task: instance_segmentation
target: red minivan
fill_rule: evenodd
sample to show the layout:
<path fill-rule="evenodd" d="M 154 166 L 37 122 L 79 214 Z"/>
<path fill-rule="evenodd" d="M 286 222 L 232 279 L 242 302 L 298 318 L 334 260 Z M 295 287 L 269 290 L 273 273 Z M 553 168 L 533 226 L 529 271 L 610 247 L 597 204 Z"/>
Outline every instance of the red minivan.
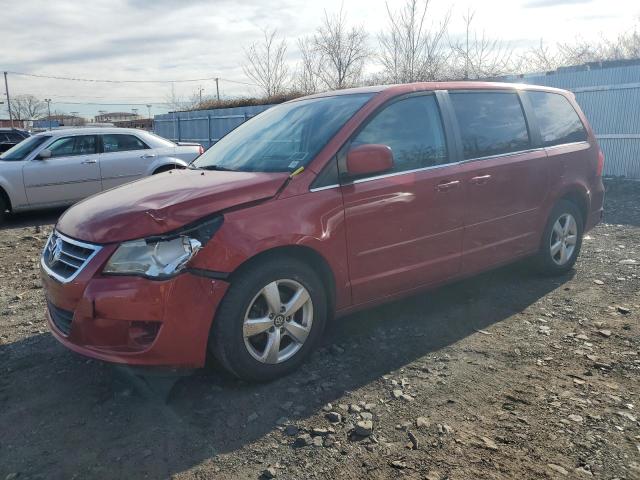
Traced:
<path fill-rule="evenodd" d="M 380 86 L 323 93 L 291 101 L 269 109 L 232 131 L 184 170 L 176 170 L 131 183 L 83 200 L 63 214 L 44 249 L 41 265 L 52 335 L 71 350 L 101 360 L 139 366 L 202 367 L 209 352 L 231 373 L 250 381 L 268 381 L 296 369 L 318 342 L 328 319 L 407 295 L 527 257 L 543 272 L 558 275 L 572 268 L 579 253 L 583 234 L 602 219 L 604 190 L 601 179 L 604 157 L 582 112 L 570 92 L 537 86 L 472 82 L 451 82 Z"/>

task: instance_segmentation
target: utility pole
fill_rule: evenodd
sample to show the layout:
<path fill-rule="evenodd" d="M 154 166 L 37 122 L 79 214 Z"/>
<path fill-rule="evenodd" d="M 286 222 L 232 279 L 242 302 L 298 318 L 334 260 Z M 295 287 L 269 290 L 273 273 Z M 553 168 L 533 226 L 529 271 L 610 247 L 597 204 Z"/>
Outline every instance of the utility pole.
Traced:
<path fill-rule="evenodd" d="M 202 103 L 202 93 L 204 90 L 205 89 L 201 86 L 200 85 L 198 89 L 199 97 L 199 105 L 203 104 Z"/>
<path fill-rule="evenodd" d="M 13 118 L 9 93 L 8 83 L 7 76 L 8 72 L 4 70 L 4 75 L 5 89 L 7 100 L 7 105 L 10 121 L 11 128 L 13 128 Z"/>
<path fill-rule="evenodd" d="M 151 119 L 151 109 L 152 105 L 151 104 L 147 104 L 146 106 L 148 110 L 148 118 Z"/>
<path fill-rule="evenodd" d="M 216 87 L 217 99 L 218 103 L 220 101 L 219 84 L 219 79 L 217 76 L 215 79 Z"/>
<path fill-rule="evenodd" d="M 45 98 L 44 100 L 47 104 L 48 117 L 49 125 L 49 130 L 53 129 L 52 128 L 52 122 L 51 118 L 50 105 L 51 99 L 47 99 Z"/>

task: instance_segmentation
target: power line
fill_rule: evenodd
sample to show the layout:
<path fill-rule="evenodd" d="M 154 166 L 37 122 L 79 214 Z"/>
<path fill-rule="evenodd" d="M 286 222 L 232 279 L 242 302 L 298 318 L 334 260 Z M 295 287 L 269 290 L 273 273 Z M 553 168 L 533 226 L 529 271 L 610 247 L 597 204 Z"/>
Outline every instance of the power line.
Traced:
<path fill-rule="evenodd" d="M 101 83 L 113 83 L 117 84 L 128 83 L 184 83 L 208 81 L 215 81 L 217 79 L 232 83 L 254 86 L 259 86 L 253 83 L 217 77 L 211 77 L 192 79 L 168 80 L 125 80 L 103 79 L 92 79 L 72 77 L 67 77 L 52 75 L 47 75 L 21 72 L 11 71 L 6 72 L 15 75 L 23 76 L 56 80 Z"/>

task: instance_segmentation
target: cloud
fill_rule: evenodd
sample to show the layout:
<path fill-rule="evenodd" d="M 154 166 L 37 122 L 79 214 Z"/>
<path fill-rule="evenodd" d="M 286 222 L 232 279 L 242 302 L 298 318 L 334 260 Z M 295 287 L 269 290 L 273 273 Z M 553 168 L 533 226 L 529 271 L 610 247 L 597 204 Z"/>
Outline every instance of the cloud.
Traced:
<path fill-rule="evenodd" d="M 594 0 L 531 0 L 524 3 L 524 8 L 537 8 L 552 7 L 564 5 L 583 4 L 590 3 Z"/>

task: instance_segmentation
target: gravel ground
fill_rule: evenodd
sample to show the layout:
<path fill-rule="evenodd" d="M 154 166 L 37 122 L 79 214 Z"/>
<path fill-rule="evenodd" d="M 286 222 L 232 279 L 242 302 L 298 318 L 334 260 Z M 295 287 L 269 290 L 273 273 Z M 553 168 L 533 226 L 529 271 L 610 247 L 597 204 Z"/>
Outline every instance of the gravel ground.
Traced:
<path fill-rule="evenodd" d="M 129 372 L 76 356 L 56 343 L 44 324 L 44 304 L 37 267 L 40 250 L 59 212 L 14 217 L 0 232 L 0 479 L 134 478 L 219 479 L 269 478 L 414 479 L 581 478 L 640 479 L 640 182 L 608 182 L 607 222 L 588 234 L 576 270 L 561 278 L 534 277 L 523 264 L 503 268 L 453 285 L 341 319 L 330 326 L 323 346 L 298 373 L 267 385 L 247 385 L 208 369 L 178 380 L 165 403 L 164 393 L 173 381 L 161 378 L 142 380 Z"/>

